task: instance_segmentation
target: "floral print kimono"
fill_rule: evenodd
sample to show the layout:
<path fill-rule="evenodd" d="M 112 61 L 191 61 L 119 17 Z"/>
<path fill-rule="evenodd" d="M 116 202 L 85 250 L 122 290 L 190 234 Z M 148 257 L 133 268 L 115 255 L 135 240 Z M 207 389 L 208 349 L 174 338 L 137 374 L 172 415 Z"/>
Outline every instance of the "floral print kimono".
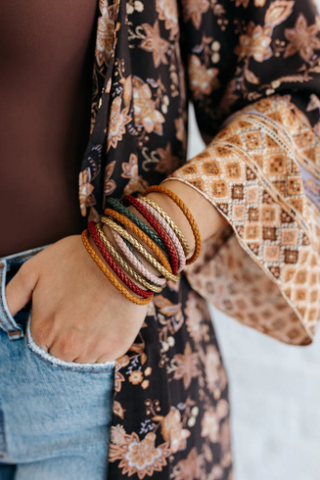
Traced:
<path fill-rule="evenodd" d="M 155 296 L 139 335 L 126 355 L 118 359 L 115 373 L 113 419 L 109 455 L 109 478 L 113 480 L 154 478 L 161 480 L 232 480 L 232 459 L 230 435 L 230 412 L 227 377 L 205 299 L 235 319 L 282 342 L 298 346 L 307 345 L 313 341 L 319 319 L 320 153 L 320 56 L 320 19 L 312 0 L 113 0 L 99 0 L 93 84 L 91 133 L 80 175 L 80 204 L 84 219 L 97 219 L 103 210 L 107 198 L 142 192 L 149 186 L 173 179 L 184 182 L 195 189 L 217 208 L 228 221 L 228 226 L 206 242 L 196 263 L 186 268 L 179 285 L 169 282 L 163 292 Z M 199 128 L 208 145 L 203 152 L 186 163 L 188 100 L 193 100 Z"/>

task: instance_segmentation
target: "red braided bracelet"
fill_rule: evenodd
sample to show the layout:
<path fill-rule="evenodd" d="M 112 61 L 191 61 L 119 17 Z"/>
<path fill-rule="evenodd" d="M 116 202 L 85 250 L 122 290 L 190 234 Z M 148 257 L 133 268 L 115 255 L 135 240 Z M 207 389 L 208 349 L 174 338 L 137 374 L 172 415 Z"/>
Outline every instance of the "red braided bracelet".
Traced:
<path fill-rule="evenodd" d="M 130 195 L 124 196 L 124 201 L 126 201 L 135 207 L 143 216 L 155 230 L 158 234 L 166 246 L 170 256 L 171 261 L 172 271 L 175 275 L 177 272 L 179 263 L 177 253 L 173 244 L 170 238 L 164 230 L 156 219 L 150 214 L 140 202 L 141 201 Z"/>
<path fill-rule="evenodd" d="M 104 244 L 101 240 L 95 228 L 95 222 L 89 220 L 88 225 L 88 229 L 91 236 L 95 244 L 99 250 L 101 254 L 108 264 L 125 285 L 130 288 L 133 292 L 140 296 L 144 298 L 148 298 L 153 296 L 153 292 L 144 290 L 139 287 L 133 282 L 130 279 L 118 265 L 114 260 L 106 248 Z"/>

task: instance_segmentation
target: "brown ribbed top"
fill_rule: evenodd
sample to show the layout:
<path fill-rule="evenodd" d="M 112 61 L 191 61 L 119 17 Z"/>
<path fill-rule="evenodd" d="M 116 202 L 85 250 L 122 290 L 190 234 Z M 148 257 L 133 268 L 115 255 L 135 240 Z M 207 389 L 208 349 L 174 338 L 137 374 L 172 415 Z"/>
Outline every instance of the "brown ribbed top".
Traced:
<path fill-rule="evenodd" d="M 0 27 L 0 220 L 0 257 L 23 250 L 51 243 L 65 236 L 81 232 L 78 202 L 78 174 L 89 132 L 92 59 L 93 59 L 95 20 L 97 0 L 2 0 L 1 4 Z"/>

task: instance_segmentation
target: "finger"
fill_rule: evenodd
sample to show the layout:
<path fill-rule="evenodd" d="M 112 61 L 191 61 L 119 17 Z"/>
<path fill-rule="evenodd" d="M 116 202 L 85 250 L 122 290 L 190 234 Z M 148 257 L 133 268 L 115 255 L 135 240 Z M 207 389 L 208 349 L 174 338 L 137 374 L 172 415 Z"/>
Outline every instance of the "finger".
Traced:
<path fill-rule="evenodd" d="M 38 279 L 38 275 L 37 271 L 33 267 L 33 262 L 30 267 L 30 261 L 28 261 L 21 266 L 17 273 L 8 284 L 6 287 L 6 299 L 9 310 L 12 316 L 16 315 L 16 313 L 20 310 L 30 301 L 32 297 L 32 293 L 37 283 Z"/>

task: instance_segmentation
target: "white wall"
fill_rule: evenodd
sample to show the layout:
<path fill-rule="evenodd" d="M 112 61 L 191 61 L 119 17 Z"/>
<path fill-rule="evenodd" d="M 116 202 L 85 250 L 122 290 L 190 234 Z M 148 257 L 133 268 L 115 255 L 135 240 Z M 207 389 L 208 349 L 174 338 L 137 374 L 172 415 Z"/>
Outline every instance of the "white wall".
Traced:
<path fill-rule="evenodd" d="M 320 480 L 320 331 L 313 345 L 306 347 L 290 347 L 242 325 L 212 308 L 213 319 L 229 378 L 231 395 L 231 408 L 233 427 L 234 480 Z M 189 158 L 200 152 L 204 147 L 196 127 L 193 108 L 190 113 Z"/>

